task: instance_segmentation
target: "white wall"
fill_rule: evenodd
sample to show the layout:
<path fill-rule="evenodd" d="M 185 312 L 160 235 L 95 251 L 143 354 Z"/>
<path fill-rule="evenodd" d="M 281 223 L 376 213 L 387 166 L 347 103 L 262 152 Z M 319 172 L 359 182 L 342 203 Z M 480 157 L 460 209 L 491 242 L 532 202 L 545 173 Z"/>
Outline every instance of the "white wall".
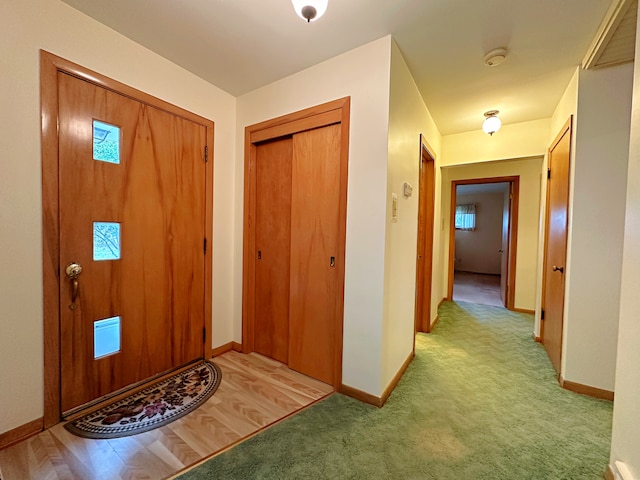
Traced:
<path fill-rule="evenodd" d="M 235 120 L 235 99 L 229 95 L 57 0 L 3 1 L 0 19 L 0 110 L 0 142 L 3 157 L 0 187 L 0 354 L 0 434 L 43 416 L 43 350 L 42 229 L 39 86 L 39 49 L 46 50 L 215 121 L 215 141 L 214 280 L 213 331 L 214 341 L 221 343 L 231 341 L 233 311 L 230 299 L 233 270 L 231 262 L 233 215 L 225 208 L 225 200 L 233 196 L 233 175 Z"/>
<path fill-rule="evenodd" d="M 633 97 L 626 200 L 626 210 L 619 318 L 619 327 L 615 384 L 616 388 L 613 417 L 611 460 L 612 467 L 618 461 L 624 462 L 635 479 L 640 479 L 640 400 L 640 323 L 637 316 L 640 311 L 640 227 L 640 35 L 636 35 L 635 77 L 633 87 Z"/>
<path fill-rule="evenodd" d="M 388 131 L 391 40 L 389 36 L 358 48 L 242 96 L 237 99 L 237 148 L 235 172 L 235 238 L 242 239 L 244 156 L 244 130 L 246 126 L 342 97 L 351 96 L 351 110 L 347 212 L 344 316 L 343 383 L 374 395 L 380 395 L 382 391 L 382 340 L 386 211 Z M 235 310 L 241 312 L 242 279 L 240 274 L 242 262 L 242 247 L 235 250 Z M 241 342 L 241 322 L 239 316 L 235 322 L 234 339 Z"/>
<path fill-rule="evenodd" d="M 391 69 L 389 115 L 388 154 L 386 194 L 386 228 L 385 232 L 383 342 L 383 369 L 382 386 L 384 390 L 412 351 L 414 342 L 414 318 L 419 188 L 420 147 L 419 138 L 423 134 L 438 162 L 441 136 L 421 96 L 397 45 L 393 41 L 391 53 Z M 398 195 L 398 222 L 391 222 L 391 193 Z M 413 195 L 408 198 L 403 196 L 403 182 L 409 182 L 413 187 Z M 433 319 L 439 298 L 431 303 Z M 438 194 L 435 207 L 438 218 L 440 209 Z M 436 185 L 439 184 L 439 169 L 436 167 Z M 436 275 L 434 267 L 434 279 L 440 280 L 440 275 Z M 440 285 L 433 289 L 440 292 Z M 437 228 L 435 234 L 440 235 Z"/>
<path fill-rule="evenodd" d="M 472 231 L 455 230 L 455 269 L 468 272 L 501 275 L 501 255 L 499 251 L 502 247 L 502 228 L 503 212 L 505 201 L 505 194 L 500 192 L 483 192 L 456 196 L 457 205 L 476 204 L 476 228 Z"/>
<path fill-rule="evenodd" d="M 443 232 L 440 244 L 440 256 L 447 262 L 449 251 L 449 217 L 451 197 L 451 181 L 456 180 L 520 175 L 520 181 L 516 267 L 515 308 L 529 310 L 534 310 L 536 294 L 538 259 L 538 236 L 540 209 L 540 191 L 542 155 L 534 158 L 477 163 L 442 168 L 442 225 Z M 443 283 L 445 293 L 448 280 L 448 263 L 442 267 Z"/>
<path fill-rule="evenodd" d="M 600 70 L 579 72 L 577 115 L 575 134 L 575 154 L 571 175 L 571 206 L 569 246 L 567 262 L 563 352 L 564 361 L 563 377 L 570 381 L 612 391 L 614 387 L 623 242 L 631 108 L 629 100 L 632 94 L 633 65 L 629 64 Z"/>

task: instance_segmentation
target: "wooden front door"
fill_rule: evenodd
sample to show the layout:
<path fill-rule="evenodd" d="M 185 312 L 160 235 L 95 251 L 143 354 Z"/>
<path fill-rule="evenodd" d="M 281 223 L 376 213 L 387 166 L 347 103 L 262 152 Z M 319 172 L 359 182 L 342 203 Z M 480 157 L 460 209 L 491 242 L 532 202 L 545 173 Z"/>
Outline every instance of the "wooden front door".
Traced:
<path fill-rule="evenodd" d="M 542 302 L 543 316 L 541 331 L 541 340 L 557 373 L 560 374 L 561 367 L 564 299 L 565 291 L 565 278 L 569 197 L 569 180 L 571 145 L 571 117 L 549 149 L 548 162 L 547 202 L 545 238 L 545 259 L 543 269 L 543 298 Z"/>
<path fill-rule="evenodd" d="M 420 146 L 420 161 L 418 226 L 416 277 L 415 332 L 431 332 L 431 300 L 434 218 L 435 184 L 434 159 L 424 144 L 421 135 Z"/>
<path fill-rule="evenodd" d="M 61 397 L 62 412 L 67 412 L 131 385 L 203 357 L 205 294 L 205 164 L 206 128 L 189 120 L 64 73 L 58 71 L 60 271 Z M 82 271 L 75 281 L 65 273 L 71 263 L 81 265 Z"/>

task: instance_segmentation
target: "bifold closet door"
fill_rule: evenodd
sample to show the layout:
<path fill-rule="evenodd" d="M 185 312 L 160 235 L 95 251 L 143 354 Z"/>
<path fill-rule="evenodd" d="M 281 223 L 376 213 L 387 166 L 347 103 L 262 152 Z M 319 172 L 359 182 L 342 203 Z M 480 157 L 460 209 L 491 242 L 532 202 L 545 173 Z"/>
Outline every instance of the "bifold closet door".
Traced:
<path fill-rule="evenodd" d="M 256 234 L 255 301 L 255 351 L 284 363 L 288 363 L 289 333 L 290 247 L 291 233 L 291 204 L 293 139 L 289 137 L 258 144 L 256 148 Z"/>
<path fill-rule="evenodd" d="M 338 247 L 341 126 L 337 124 L 295 134 L 293 138 L 291 209 L 289 335 L 288 367 L 329 384 L 334 384 L 336 337 L 336 308 L 339 295 L 339 281 L 336 266 Z"/>

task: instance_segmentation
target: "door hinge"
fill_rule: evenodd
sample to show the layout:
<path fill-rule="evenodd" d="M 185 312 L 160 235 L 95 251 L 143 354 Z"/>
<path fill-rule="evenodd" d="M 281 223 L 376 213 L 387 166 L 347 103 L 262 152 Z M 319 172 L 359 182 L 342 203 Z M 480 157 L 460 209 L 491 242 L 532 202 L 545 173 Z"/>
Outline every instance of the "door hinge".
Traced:
<path fill-rule="evenodd" d="M 206 255 L 207 252 L 207 238 L 204 238 L 203 245 L 203 250 Z"/>
<path fill-rule="evenodd" d="M 550 179 L 551 174 L 551 170 L 549 167 L 547 170 L 547 179 Z"/>
<path fill-rule="evenodd" d="M 206 342 L 206 329 L 204 326 L 202 330 L 203 338 L 202 336 L 203 340 L 203 343 Z"/>
<path fill-rule="evenodd" d="M 205 146 L 204 149 L 204 162 L 208 162 L 208 146 Z"/>
<path fill-rule="evenodd" d="M 545 310 L 543 309 L 541 309 L 541 320 L 544 320 L 545 318 Z"/>

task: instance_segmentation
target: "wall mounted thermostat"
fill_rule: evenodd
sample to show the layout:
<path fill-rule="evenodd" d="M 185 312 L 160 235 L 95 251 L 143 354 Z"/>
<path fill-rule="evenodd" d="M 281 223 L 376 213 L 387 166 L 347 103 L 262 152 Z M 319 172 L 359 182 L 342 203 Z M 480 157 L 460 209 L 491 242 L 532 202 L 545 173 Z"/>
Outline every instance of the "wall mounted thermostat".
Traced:
<path fill-rule="evenodd" d="M 408 198 L 411 197 L 413 188 L 412 185 L 407 182 L 404 182 L 403 187 L 403 192 L 404 196 Z"/>

